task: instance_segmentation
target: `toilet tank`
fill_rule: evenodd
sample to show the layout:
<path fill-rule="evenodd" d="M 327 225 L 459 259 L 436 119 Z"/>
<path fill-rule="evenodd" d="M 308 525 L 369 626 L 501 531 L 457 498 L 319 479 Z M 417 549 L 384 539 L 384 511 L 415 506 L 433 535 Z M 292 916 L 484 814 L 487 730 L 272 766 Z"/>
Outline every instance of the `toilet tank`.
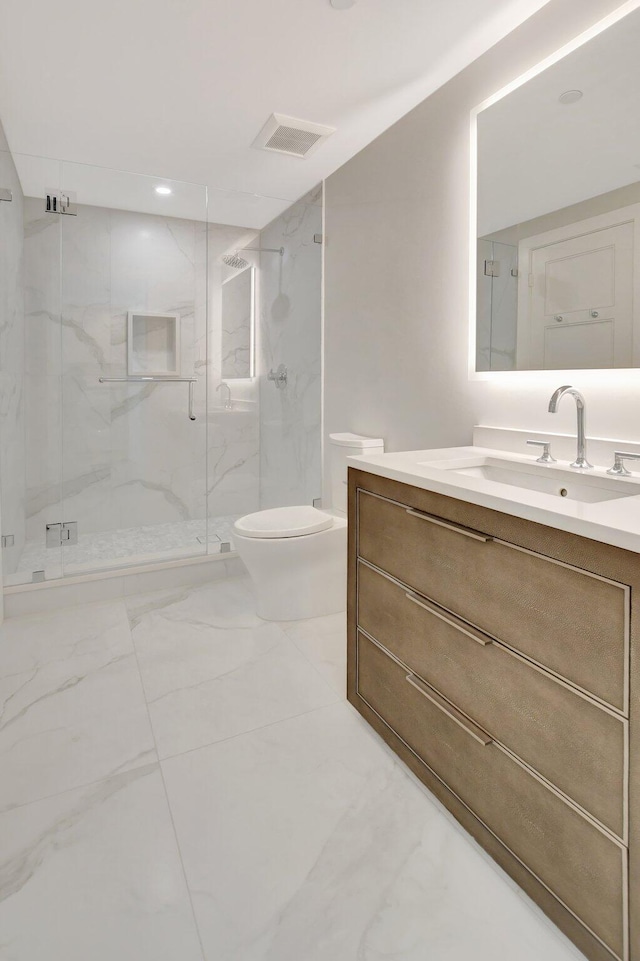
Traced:
<path fill-rule="evenodd" d="M 384 443 L 382 439 L 368 437 L 352 433 L 335 433 L 329 435 L 330 446 L 329 455 L 331 459 L 331 509 L 347 514 L 347 475 L 348 471 L 347 458 L 351 456 L 384 454 Z"/>

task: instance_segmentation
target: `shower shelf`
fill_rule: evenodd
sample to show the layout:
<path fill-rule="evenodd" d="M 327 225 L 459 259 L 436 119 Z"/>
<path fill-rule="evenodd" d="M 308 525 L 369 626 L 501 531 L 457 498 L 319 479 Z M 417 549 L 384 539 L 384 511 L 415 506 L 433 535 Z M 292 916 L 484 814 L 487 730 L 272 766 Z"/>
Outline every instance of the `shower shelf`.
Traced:
<path fill-rule="evenodd" d="M 141 376 L 113 377 L 99 377 L 99 383 L 189 383 L 188 413 L 189 418 L 192 422 L 196 420 L 194 412 L 194 384 L 197 383 L 198 378 L 193 378 L 169 376 Z"/>

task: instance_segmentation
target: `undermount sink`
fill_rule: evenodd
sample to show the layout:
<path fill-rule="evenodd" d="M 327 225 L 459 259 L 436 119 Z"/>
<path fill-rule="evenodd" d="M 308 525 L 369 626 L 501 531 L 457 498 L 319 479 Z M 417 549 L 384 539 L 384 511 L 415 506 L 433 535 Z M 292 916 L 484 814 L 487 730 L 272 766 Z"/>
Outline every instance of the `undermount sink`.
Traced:
<path fill-rule="evenodd" d="M 420 462 L 419 466 L 438 469 L 464 476 L 487 480 L 500 485 L 544 493 L 586 503 L 593 503 L 640 495 L 640 479 L 618 479 L 594 473 L 584 473 L 551 465 L 525 462 L 490 456 L 425 461 Z"/>

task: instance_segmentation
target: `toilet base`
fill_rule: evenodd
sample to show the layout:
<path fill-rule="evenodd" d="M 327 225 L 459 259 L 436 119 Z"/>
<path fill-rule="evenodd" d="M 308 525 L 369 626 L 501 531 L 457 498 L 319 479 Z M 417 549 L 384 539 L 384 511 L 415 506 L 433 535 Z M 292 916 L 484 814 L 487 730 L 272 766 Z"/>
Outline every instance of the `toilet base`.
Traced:
<path fill-rule="evenodd" d="M 252 538 L 233 533 L 237 552 L 247 568 L 253 584 L 258 616 L 265 620 L 285 621 L 318 617 L 346 611 L 347 523 L 345 518 L 336 517 L 331 528 L 314 534 L 285 538 Z"/>

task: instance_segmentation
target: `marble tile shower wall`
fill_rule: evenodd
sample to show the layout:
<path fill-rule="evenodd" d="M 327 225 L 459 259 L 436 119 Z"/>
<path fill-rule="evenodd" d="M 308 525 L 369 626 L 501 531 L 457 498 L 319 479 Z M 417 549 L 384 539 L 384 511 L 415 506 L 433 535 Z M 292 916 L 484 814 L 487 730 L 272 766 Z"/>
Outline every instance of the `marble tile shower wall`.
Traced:
<path fill-rule="evenodd" d="M 220 376 L 220 271 L 213 257 L 247 232 L 210 224 L 210 325 L 208 343 L 205 323 L 207 239 L 204 223 L 81 205 L 76 218 L 60 218 L 45 214 L 41 200 L 29 198 L 25 204 L 27 435 L 27 526 L 29 538 L 42 541 L 45 523 L 62 520 L 63 500 L 65 520 L 77 520 L 82 534 L 205 518 L 209 496 L 209 514 L 228 512 L 217 490 L 225 484 L 247 491 L 246 509 L 251 509 L 257 498 L 257 467 L 251 493 L 244 464 L 257 458 L 257 424 L 237 423 L 214 408 Z M 127 312 L 131 310 L 177 313 L 181 318 L 181 375 L 199 377 L 195 390 L 196 422 L 187 419 L 187 384 L 100 385 L 99 376 L 126 376 Z M 207 417 L 207 377 L 212 405 Z"/>
<path fill-rule="evenodd" d="M 25 503 L 26 497 L 24 415 L 24 301 L 22 285 L 23 255 L 23 196 L 16 170 L 2 128 L 0 124 L 0 186 L 12 190 L 12 202 L 0 202 L 0 448 L 1 452 L 0 465 L 2 534 L 14 535 L 14 546 L 2 550 L 4 572 L 14 572 L 25 541 Z"/>
<path fill-rule="evenodd" d="M 262 508 L 309 503 L 321 496 L 321 319 L 322 246 L 314 242 L 314 235 L 322 233 L 323 186 L 319 186 L 289 208 L 261 232 L 260 240 L 263 247 L 286 248 L 283 258 L 263 253 L 260 258 L 259 332 L 260 354 L 260 503 Z M 280 391 L 267 378 L 268 371 L 282 363 L 288 368 L 288 385 Z"/>

